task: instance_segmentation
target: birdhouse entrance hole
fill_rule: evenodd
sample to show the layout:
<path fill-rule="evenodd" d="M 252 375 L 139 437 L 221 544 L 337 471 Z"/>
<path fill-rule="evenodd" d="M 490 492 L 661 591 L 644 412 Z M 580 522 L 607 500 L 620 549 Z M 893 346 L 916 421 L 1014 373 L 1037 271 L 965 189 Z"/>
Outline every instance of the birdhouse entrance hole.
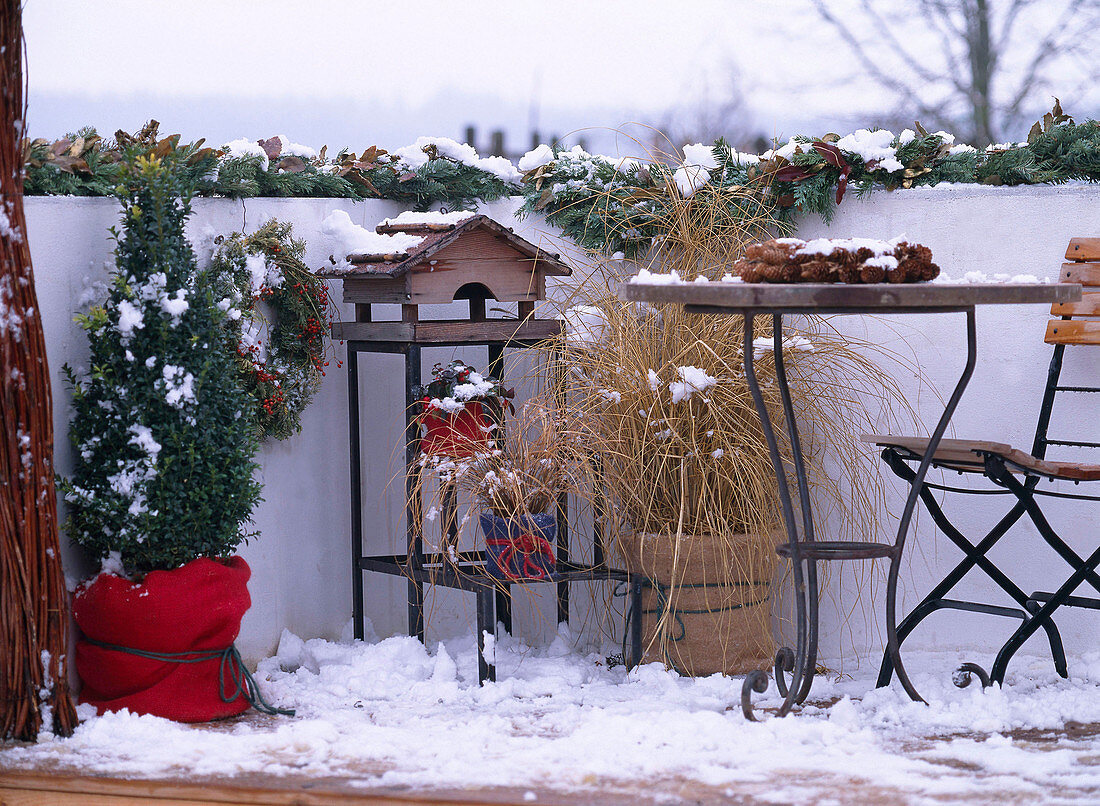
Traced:
<path fill-rule="evenodd" d="M 484 321 L 486 314 L 486 299 L 497 299 L 486 285 L 478 282 L 471 282 L 463 285 L 455 292 L 453 300 L 469 300 L 470 321 Z"/>

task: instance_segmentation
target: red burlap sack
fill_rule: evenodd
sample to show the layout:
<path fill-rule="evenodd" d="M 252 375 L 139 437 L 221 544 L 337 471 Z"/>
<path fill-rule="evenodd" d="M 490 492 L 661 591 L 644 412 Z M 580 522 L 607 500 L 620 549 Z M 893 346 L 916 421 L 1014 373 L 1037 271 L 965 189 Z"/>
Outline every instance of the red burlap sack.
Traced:
<path fill-rule="evenodd" d="M 232 645 L 239 632 L 241 620 L 251 603 L 247 588 L 250 570 L 243 558 L 233 556 L 227 564 L 203 557 L 172 571 L 151 571 L 139 585 L 112 574 L 101 574 L 75 591 L 72 608 L 74 617 L 84 635 L 100 643 L 157 653 L 206 652 L 223 650 Z M 155 715 L 182 722 L 200 722 L 236 715 L 250 708 L 249 700 L 235 689 L 231 667 L 225 669 L 225 694 L 233 699 L 229 702 L 222 701 L 221 658 L 215 657 L 188 664 L 156 660 L 92 644 L 83 638 L 77 642 L 76 667 L 83 684 L 80 701 L 94 705 L 100 713 L 128 708 L 131 712 Z"/>

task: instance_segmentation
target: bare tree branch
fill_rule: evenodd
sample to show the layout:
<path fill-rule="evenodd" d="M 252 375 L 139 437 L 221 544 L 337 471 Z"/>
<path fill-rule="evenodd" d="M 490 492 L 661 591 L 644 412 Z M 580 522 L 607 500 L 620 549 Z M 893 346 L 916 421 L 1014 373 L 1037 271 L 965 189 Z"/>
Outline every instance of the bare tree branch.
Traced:
<path fill-rule="evenodd" d="M 1051 57 L 1056 50 L 1056 43 L 1068 27 L 1072 19 L 1079 11 L 1076 3 L 1070 1 L 1056 22 L 1034 49 L 1032 58 L 1024 73 L 1012 100 L 1006 105 L 1006 111 L 1010 114 L 1015 114 L 1034 88 L 1042 67 Z"/>
<path fill-rule="evenodd" d="M 889 25 L 874 8 L 871 0 L 861 0 L 861 6 L 875 24 L 887 43 L 910 69 L 923 81 L 928 82 L 938 80 L 936 76 L 907 51 L 891 29 Z"/>
<path fill-rule="evenodd" d="M 824 20 L 830 23 L 847 43 L 860 63 L 871 77 L 888 89 L 892 90 L 908 102 L 922 115 L 931 114 L 934 110 L 923 102 L 916 90 L 897 78 L 886 73 L 871 57 L 860 41 L 842 21 L 834 15 L 823 0 L 813 0 L 814 5 Z"/>
<path fill-rule="evenodd" d="M 943 121 L 979 147 L 1002 137 L 1008 126 L 1017 124 L 1060 64 L 1072 70 L 1059 78 L 1067 84 L 1080 74 L 1094 83 L 1100 79 L 1100 59 L 1095 58 L 1095 44 L 1100 33 L 1100 0 L 1066 0 L 1046 13 L 1046 5 L 1032 0 L 917 0 L 900 22 L 882 11 L 882 0 L 853 0 L 840 14 L 831 0 L 812 0 L 812 5 L 846 45 L 867 77 L 893 94 L 897 103 L 922 118 Z M 933 37 L 937 44 L 923 51 L 913 46 L 919 31 Z M 1009 56 L 1019 52 L 1030 54 L 1023 64 Z M 1064 87 L 1054 94 L 1073 99 Z M 863 36 L 863 26 L 874 32 Z"/>

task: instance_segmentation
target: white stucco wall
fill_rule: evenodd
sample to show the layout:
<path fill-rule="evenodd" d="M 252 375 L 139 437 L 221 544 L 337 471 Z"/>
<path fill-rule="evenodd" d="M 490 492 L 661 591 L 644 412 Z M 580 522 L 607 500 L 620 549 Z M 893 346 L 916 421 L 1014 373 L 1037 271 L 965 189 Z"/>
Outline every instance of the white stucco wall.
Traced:
<path fill-rule="evenodd" d="M 238 641 L 245 656 L 254 660 L 272 652 L 284 627 L 304 636 L 338 637 L 350 616 L 347 402 L 346 374 L 333 365 L 304 420 L 302 433 L 282 443 L 266 443 L 260 456 L 264 500 L 254 514 L 260 538 L 240 551 L 253 568 L 252 605 Z M 799 228 L 799 235 L 892 237 L 901 233 L 930 246 L 944 271 L 1026 272 L 1055 279 L 1070 236 L 1100 233 L 1100 188 L 1075 186 L 1016 189 L 945 188 L 845 198 L 831 227 L 809 219 Z M 105 279 L 113 250 L 106 230 L 118 221 L 117 203 L 106 199 L 29 198 L 26 202 L 29 236 L 55 394 L 58 470 L 64 474 L 72 465 L 66 432 L 69 410 L 60 372 L 63 363 L 79 366 L 86 360 L 85 336 L 71 321 L 87 279 Z M 978 311 L 979 364 L 954 422 L 956 435 L 1029 445 L 1050 355 L 1042 339 L 1048 313 L 1040 307 L 1015 306 Z M 400 485 L 387 486 L 401 468 L 399 440 L 403 408 L 400 358 L 371 355 L 360 360 L 365 486 L 363 502 L 369 552 L 403 551 Z M 928 386 L 920 386 L 911 373 L 896 377 L 930 429 L 960 370 L 966 344 L 962 315 L 881 318 L 843 317 L 838 324 L 843 330 L 881 343 L 917 361 Z M 346 209 L 355 221 L 369 227 L 401 209 L 393 203 L 295 199 L 197 200 L 188 231 L 202 260 L 208 255 L 210 234 L 253 229 L 271 216 L 290 221 L 308 244 L 307 264 L 320 267 L 335 249 L 320 231 L 320 223 L 331 209 Z M 841 655 L 875 656 L 880 645 L 881 582 L 863 586 L 864 598 L 856 599 L 852 585 L 860 567 L 834 575 L 823 604 L 823 652 L 838 667 Z M 1015 622 L 957 614 L 933 616 L 911 641 L 924 647 L 974 646 L 976 659 L 1001 642 Z M 1027 526 L 1005 540 L 995 558 L 1028 589 L 1059 581 L 1064 563 L 1040 545 Z M 907 604 L 913 604 L 959 556 L 924 517 L 910 539 L 912 561 L 905 575 Z M 405 630 L 405 583 L 369 573 L 366 592 L 367 612 L 380 636 Z M 517 603 L 519 629 L 532 644 L 547 640 L 553 632 L 550 586 L 534 586 L 533 600 Z M 430 600 L 430 634 L 450 632 L 473 620 L 473 599 L 467 594 L 445 592 Z M 513 220 L 514 201 L 491 204 L 484 211 L 530 240 L 569 254 L 542 219 Z M 1056 511 L 1078 551 L 1095 544 L 1097 509 L 1071 504 Z M 1094 613 L 1073 612 L 1059 619 L 1069 649 L 1095 644 L 1100 628 Z M 972 529 L 996 519 L 1007 506 L 1004 498 L 986 498 L 961 523 Z M 1078 395 L 1065 415 L 1091 423 L 1099 422 L 1097 404 Z M 1067 376 L 1097 366 L 1086 348 L 1067 359 Z M 608 591 L 596 590 L 597 609 L 576 585 L 577 616 L 602 608 Z M 90 571 L 77 551 L 65 549 L 67 572 L 77 579 Z M 448 348 L 424 352 L 425 371 L 456 352 Z M 900 511 L 899 487 L 893 485 L 883 521 Z M 461 354 L 476 365 L 486 363 L 483 348 Z M 991 586 L 978 583 L 963 591 L 992 597 Z M 584 622 L 607 621 L 588 614 Z"/>

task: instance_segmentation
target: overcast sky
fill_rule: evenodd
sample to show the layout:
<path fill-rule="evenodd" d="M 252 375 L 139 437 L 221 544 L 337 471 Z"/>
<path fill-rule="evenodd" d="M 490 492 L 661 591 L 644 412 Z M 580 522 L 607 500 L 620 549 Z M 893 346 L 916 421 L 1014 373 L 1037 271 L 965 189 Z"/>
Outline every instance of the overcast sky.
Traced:
<path fill-rule="evenodd" d="M 466 123 L 507 128 L 511 138 L 523 139 L 532 118 L 547 135 L 585 126 L 615 128 L 629 121 L 656 121 L 667 110 L 726 95 L 733 75 L 748 98 L 747 112 L 755 129 L 767 135 L 791 135 L 812 126 L 829 129 L 887 104 L 886 96 L 861 77 L 855 63 L 805 0 L 670 0 L 663 2 L 605 0 L 537 2 L 518 0 L 291 1 L 25 0 L 24 20 L 29 65 L 31 133 L 54 137 L 88 122 L 107 132 L 136 128 L 150 116 L 160 119 L 165 130 L 217 140 L 282 134 L 311 145 L 401 145 L 424 133 L 460 138 Z"/>

